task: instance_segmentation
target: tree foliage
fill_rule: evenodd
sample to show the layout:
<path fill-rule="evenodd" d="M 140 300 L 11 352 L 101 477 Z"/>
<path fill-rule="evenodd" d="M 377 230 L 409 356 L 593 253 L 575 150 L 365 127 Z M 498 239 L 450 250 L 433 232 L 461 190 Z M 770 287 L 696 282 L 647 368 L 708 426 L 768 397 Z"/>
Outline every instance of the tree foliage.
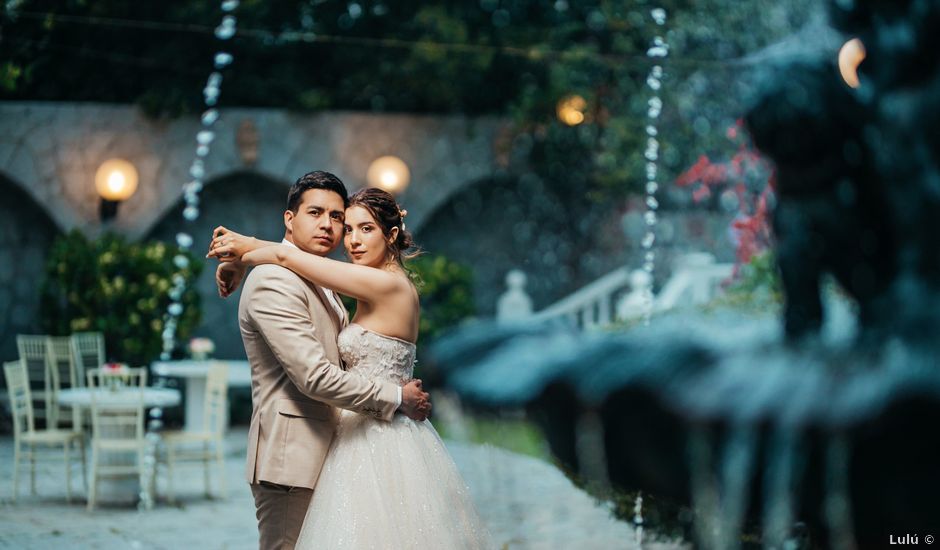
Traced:
<path fill-rule="evenodd" d="M 742 106 L 731 82 L 748 78 L 749 55 L 794 33 L 820 8 L 811 0 L 636 0 L 475 0 L 352 0 L 243 0 L 236 11 L 239 33 L 223 45 L 212 35 L 221 15 L 218 1 L 200 0 L 173 3 L 70 0 L 21 0 L 0 6 L 0 99 L 24 99 L 135 102 L 155 117 L 193 113 L 203 108 L 201 92 L 215 52 L 222 48 L 234 55 L 235 63 L 225 70 L 220 105 L 259 106 L 308 111 L 331 109 L 506 115 L 515 125 L 496 146 L 507 172 L 533 175 L 571 207 L 562 220 L 571 239 L 583 242 L 602 220 L 595 211 L 620 207 L 623 198 L 642 190 L 649 90 L 645 81 L 654 62 L 664 67 L 659 133 L 661 182 L 667 182 L 704 153 L 718 158 L 730 154 L 722 132 L 741 115 Z M 585 122 L 569 128 L 555 116 L 559 100 L 575 93 L 585 99 Z M 671 47 L 667 59 L 649 59 L 645 53 L 657 35 Z M 688 204 L 686 193 L 665 194 L 660 202 L 665 206 Z M 651 8 L 664 8 L 669 16 L 664 27 L 653 22 Z"/>

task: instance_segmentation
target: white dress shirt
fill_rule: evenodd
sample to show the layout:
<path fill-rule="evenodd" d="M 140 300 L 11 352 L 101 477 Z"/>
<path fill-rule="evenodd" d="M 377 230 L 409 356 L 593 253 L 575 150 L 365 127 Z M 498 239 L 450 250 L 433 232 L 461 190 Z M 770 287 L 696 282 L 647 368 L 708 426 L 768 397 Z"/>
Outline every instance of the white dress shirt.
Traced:
<path fill-rule="evenodd" d="M 347 314 L 345 309 L 341 304 L 339 296 L 331 289 L 316 285 L 321 289 L 332 307 L 341 321 L 345 319 Z M 402 394 L 402 389 L 400 385 L 397 389 L 398 400 L 397 403 L 400 408 L 403 399 Z M 285 238 L 283 239 L 281 243 L 292 247 L 298 248 L 295 244 Z"/>

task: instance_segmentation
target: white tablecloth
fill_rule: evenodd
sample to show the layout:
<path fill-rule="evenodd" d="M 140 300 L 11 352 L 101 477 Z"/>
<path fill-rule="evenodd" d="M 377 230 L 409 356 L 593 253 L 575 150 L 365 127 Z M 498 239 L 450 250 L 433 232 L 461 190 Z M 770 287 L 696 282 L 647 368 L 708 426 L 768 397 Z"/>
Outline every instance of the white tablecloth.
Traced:
<path fill-rule="evenodd" d="M 180 360 L 178 361 L 159 361 L 152 363 L 152 373 L 157 376 L 178 377 L 189 379 L 206 379 L 211 363 L 225 363 L 228 367 L 228 387 L 250 387 L 251 381 L 251 375 L 248 360 Z"/>
<path fill-rule="evenodd" d="M 97 402 L 99 406 L 105 408 L 109 407 L 120 408 L 135 405 L 140 390 L 136 388 L 124 388 L 113 390 L 101 388 L 96 390 Z M 171 407 L 179 404 L 181 400 L 180 391 L 172 388 L 153 388 L 149 387 L 143 389 L 143 402 L 145 407 Z M 59 402 L 64 405 L 84 407 L 91 407 L 91 390 L 87 388 L 72 388 L 59 391 Z"/>

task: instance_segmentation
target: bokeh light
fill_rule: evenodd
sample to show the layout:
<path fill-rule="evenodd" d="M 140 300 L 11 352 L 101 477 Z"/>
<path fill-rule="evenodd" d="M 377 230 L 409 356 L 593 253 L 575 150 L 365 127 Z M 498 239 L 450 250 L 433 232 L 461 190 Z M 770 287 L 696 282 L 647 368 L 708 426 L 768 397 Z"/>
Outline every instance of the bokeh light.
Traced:
<path fill-rule="evenodd" d="M 845 43 L 840 50 L 838 56 L 838 65 L 843 79 L 851 88 L 857 88 L 861 85 L 858 75 L 858 68 L 864 60 L 866 56 L 866 51 L 863 43 L 857 38 L 853 38 Z"/>
<path fill-rule="evenodd" d="M 390 155 L 377 158 L 370 165 L 367 174 L 367 180 L 369 185 L 373 187 L 378 187 L 396 195 L 402 193 L 407 187 L 410 181 L 410 171 L 408 167 L 400 158 Z"/>
<path fill-rule="evenodd" d="M 587 107 L 587 103 L 585 99 L 579 95 L 569 95 L 558 102 L 556 110 L 558 119 L 563 123 L 569 126 L 575 126 L 581 124 L 585 119 L 585 111 Z"/>

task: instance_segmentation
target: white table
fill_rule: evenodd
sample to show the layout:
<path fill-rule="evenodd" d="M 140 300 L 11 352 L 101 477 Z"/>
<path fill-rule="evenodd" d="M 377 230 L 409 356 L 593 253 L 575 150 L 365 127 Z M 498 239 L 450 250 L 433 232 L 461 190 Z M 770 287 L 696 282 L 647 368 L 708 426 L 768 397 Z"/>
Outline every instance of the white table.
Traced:
<path fill-rule="evenodd" d="M 96 394 L 98 406 L 102 408 L 123 408 L 132 407 L 136 404 L 140 389 L 134 388 L 124 388 L 116 391 L 105 389 L 99 389 Z M 143 389 L 143 404 L 145 408 L 160 407 L 171 407 L 179 404 L 181 397 L 179 390 L 168 388 L 154 388 L 148 387 Z M 62 389 L 59 393 L 59 404 L 75 407 L 91 407 L 91 390 L 87 388 Z"/>
<path fill-rule="evenodd" d="M 228 366 L 227 387 L 251 387 L 251 372 L 248 360 L 181 360 L 179 361 L 161 361 L 155 362 L 151 365 L 153 374 L 159 376 L 185 378 L 185 397 L 184 426 L 186 431 L 202 431 L 204 427 L 205 392 L 209 367 L 214 363 L 223 363 Z M 226 427 L 228 422 L 228 411 L 226 411 Z"/>
<path fill-rule="evenodd" d="M 110 502 L 135 502 L 141 493 L 139 478 L 131 477 L 128 478 L 104 478 L 99 481 L 98 500 Z M 123 388 L 115 390 L 99 387 L 95 392 L 96 403 L 98 407 L 106 409 L 110 408 L 119 409 L 136 406 L 140 397 L 141 388 Z M 166 388 L 156 388 L 148 387 L 143 389 L 143 404 L 145 408 L 174 406 L 180 403 L 181 395 L 178 389 Z M 87 388 L 72 388 L 59 391 L 59 403 L 74 407 L 91 408 L 92 389 Z M 134 463 L 136 460 L 131 452 L 128 456 L 106 456 L 101 459 L 106 463 L 119 464 Z M 150 449 L 151 459 L 153 449 Z M 149 501 L 149 495 L 145 501 Z"/>

